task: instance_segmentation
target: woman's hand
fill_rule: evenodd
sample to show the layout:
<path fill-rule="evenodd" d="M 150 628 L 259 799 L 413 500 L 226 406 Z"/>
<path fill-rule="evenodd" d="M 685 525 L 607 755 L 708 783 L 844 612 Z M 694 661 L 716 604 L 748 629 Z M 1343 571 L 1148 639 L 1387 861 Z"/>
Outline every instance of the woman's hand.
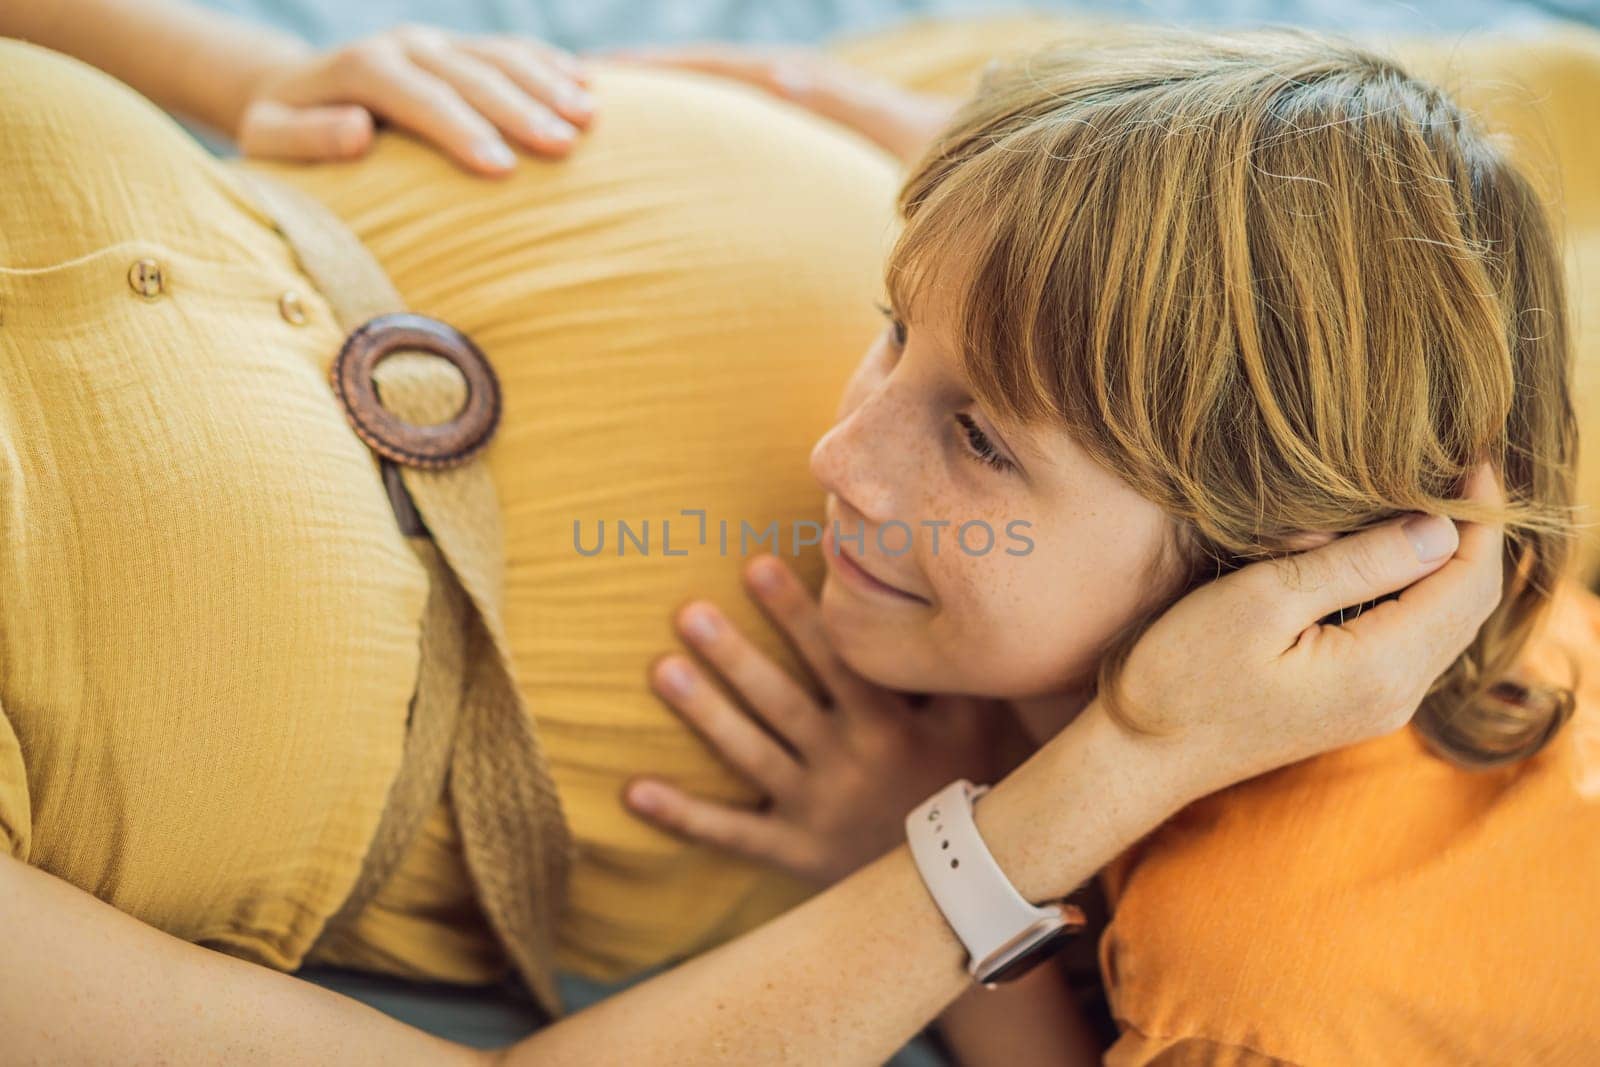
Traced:
<path fill-rule="evenodd" d="M 745 578 L 752 597 L 785 635 L 824 689 L 822 700 L 757 649 L 707 602 L 687 604 L 675 618 L 679 631 L 751 709 L 740 706 L 682 655 L 667 655 L 651 666 L 652 687 L 737 771 L 768 795 L 769 805 L 757 813 L 693 797 L 664 782 L 638 779 L 624 791 L 629 808 L 660 827 L 781 868 L 800 878 L 824 884 L 838 880 L 902 841 L 905 814 L 937 789 L 960 776 L 988 782 L 1006 773 L 1026 752 L 1027 742 L 1004 703 L 961 696 L 909 697 L 865 681 L 838 658 L 822 629 L 817 603 L 795 574 L 776 557 L 760 556 L 746 567 Z"/>
<path fill-rule="evenodd" d="M 1156 620 L 1133 647 L 1126 662 L 1120 707 L 1136 726 L 1154 732 L 1194 769 L 1198 795 L 1315 754 L 1392 732 L 1408 723 L 1432 684 L 1466 648 L 1499 602 L 1504 582 L 1502 527 L 1416 515 L 1344 536 L 1295 556 L 1253 564 L 1195 590 Z M 1465 487 L 1465 497 L 1494 507 L 1503 503 L 1503 492 L 1486 463 L 1474 470 Z M 1399 590 L 1398 598 L 1382 601 L 1333 626 L 1319 620 Z"/>
<path fill-rule="evenodd" d="M 270 68 L 252 83 L 233 134 L 245 156 L 309 161 L 350 159 L 361 156 L 371 144 L 376 120 L 385 120 L 432 143 L 468 169 L 486 175 L 506 174 L 516 163 L 507 141 L 543 156 L 563 156 L 593 117 L 594 103 L 584 89 L 588 77 L 577 58 L 548 44 L 517 36 L 463 36 L 430 27 L 405 26 L 320 54 L 289 60 Z"/>
<path fill-rule="evenodd" d="M 950 119 L 959 104 L 959 99 L 909 91 L 812 49 L 709 43 L 694 46 L 612 49 L 587 53 L 607 59 L 697 71 L 736 79 L 786 99 L 852 129 L 910 165 Z"/>
<path fill-rule="evenodd" d="M 1238 782 L 1322 752 L 1393 732 L 1409 722 L 1432 683 L 1469 644 L 1499 602 L 1505 577 L 1501 526 L 1417 516 L 1350 534 L 1287 558 L 1254 563 L 1192 591 L 1146 629 L 1128 655 L 1122 678 L 1122 710 L 1143 732 L 1132 731 L 1107 712 L 1107 693 L 1096 694 L 1077 719 L 993 789 L 976 808 L 976 819 L 999 864 L 1026 898 L 1038 901 L 1063 897 L 1109 857 L 1108 842 L 1130 843 L 1186 804 Z M 1503 497 L 1491 469 L 1482 465 L 1465 486 L 1468 499 L 1497 505 Z M 1379 603 L 1336 626 L 1321 623 L 1326 616 L 1399 592 L 1398 598 Z M 1097 783 L 1092 798 L 1077 794 L 1084 781 Z"/>

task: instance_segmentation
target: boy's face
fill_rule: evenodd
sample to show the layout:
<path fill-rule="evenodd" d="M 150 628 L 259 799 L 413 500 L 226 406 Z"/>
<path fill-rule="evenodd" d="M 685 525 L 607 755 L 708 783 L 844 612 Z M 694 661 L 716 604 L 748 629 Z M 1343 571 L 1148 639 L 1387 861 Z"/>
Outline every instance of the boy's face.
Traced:
<path fill-rule="evenodd" d="M 921 319 L 891 323 L 864 356 L 841 401 L 836 424 L 815 444 L 810 469 L 828 493 L 823 548 L 829 571 L 820 597 L 824 623 L 841 657 L 863 675 L 893 689 L 1022 698 L 1067 691 L 1092 680 L 1104 642 L 1171 591 L 1176 578 L 1163 550 L 1172 527 L 1166 514 L 1088 456 L 1062 429 L 999 424 L 969 393 L 938 285 L 929 285 Z"/>

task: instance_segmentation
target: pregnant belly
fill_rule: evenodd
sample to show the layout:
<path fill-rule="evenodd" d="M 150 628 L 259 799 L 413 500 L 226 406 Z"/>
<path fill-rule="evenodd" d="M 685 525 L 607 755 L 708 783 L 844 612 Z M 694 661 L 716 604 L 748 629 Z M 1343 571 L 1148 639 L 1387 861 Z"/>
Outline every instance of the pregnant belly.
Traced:
<path fill-rule="evenodd" d="M 369 158 L 351 166 L 269 169 L 323 200 L 351 225 L 388 269 L 410 306 L 467 330 L 495 364 L 505 393 L 504 421 L 485 455 L 501 498 L 507 549 L 506 621 L 519 677 L 534 713 L 579 850 L 562 942 L 562 965 L 593 978 L 617 978 L 715 943 L 798 899 L 800 887 L 661 834 L 625 813 L 618 798 L 624 781 L 644 770 L 668 775 L 707 795 L 749 800 L 752 794 L 645 687 L 648 662 L 673 645 L 670 612 L 690 596 L 711 597 L 781 662 L 794 666 L 786 647 L 739 590 L 740 527 L 783 530 L 786 556 L 794 523 L 821 520 L 822 495 L 806 469 L 809 449 L 830 424 L 843 385 L 877 331 L 882 255 L 893 228 L 894 168 L 875 149 L 793 108 L 705 78 L 601 66 L 595 79 L 602 117 L 572 156 L 558 163 L 525 158 L 505 180 L 476 180 L 406 137 L 381 137 Z M 794 561 L 807 580 L 820 582 L 823 562 L 813 545 Z M 608 534 L 603 552 L 585 552 L 592 546 L 602 523 Z M 621 522 L 634 537 L 617 541 Z"/>

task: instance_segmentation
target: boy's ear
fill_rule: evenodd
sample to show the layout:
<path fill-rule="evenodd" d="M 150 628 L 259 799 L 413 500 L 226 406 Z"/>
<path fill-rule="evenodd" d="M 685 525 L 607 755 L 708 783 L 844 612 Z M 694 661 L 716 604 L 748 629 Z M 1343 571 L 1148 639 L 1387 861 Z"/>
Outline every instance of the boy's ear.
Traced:
<path fill-rule="evenodd" d="M 1299 552 L 1322 546 L 1332 541 L 1335 535 L 1326 531 L 1309 531 L 1292 536 L 1286 543 L 1286 547 L 1291 551 Z"/>

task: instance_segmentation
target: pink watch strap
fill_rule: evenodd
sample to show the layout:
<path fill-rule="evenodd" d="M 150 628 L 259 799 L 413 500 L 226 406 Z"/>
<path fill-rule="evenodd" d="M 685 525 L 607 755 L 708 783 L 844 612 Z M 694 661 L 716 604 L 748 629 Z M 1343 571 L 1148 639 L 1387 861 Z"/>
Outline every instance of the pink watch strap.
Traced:
<path fill-rule="evenodd" d="M 1018 942 L 1042 927 L 1059 929 L 1063 920 L 1069 925 L 1083 923 L 1083 913 L 1075 907 L 1056 904 L 1041 906 L 1029 902 L 1018 892 L 993 858 L 973 819 L 973 802 L 989 790 L 962 778 L 951 783 L 914 809 L 906 818 L 907 839 L 912 857 L 933 899 L 970 956 L 970 969 L 976 974 L 999 953 L 1026 947 Z"/>

